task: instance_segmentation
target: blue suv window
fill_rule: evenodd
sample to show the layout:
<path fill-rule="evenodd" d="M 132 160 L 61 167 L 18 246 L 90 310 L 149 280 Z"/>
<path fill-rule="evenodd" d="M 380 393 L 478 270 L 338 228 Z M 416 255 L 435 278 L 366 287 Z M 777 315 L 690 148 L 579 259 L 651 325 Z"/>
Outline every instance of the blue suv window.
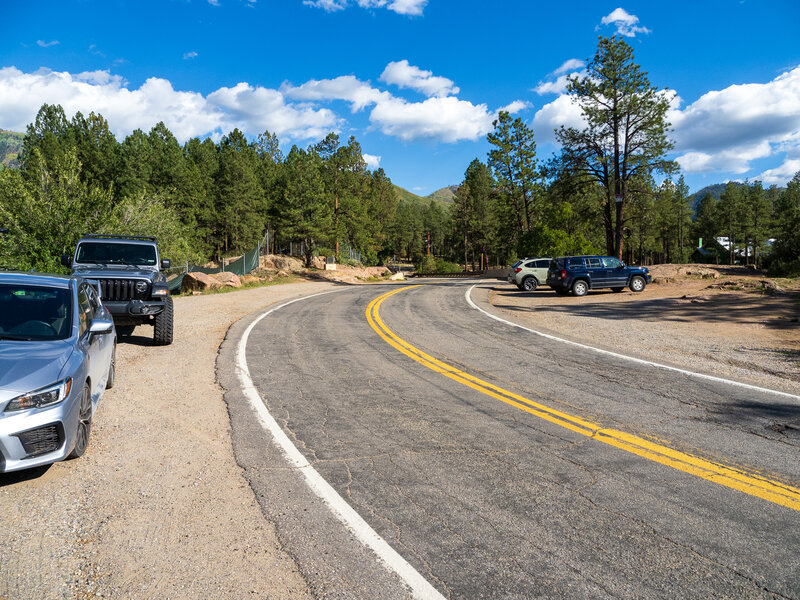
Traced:
<path fill-rule="evenodd" d="M 606 268 L 612 268 L 616 269 L 616 268 L 624 266 L 622 262 L 618 259 L 613 257 L 603 257 L 603 262 Z"/>
<path fill-rule="evenodd" d="M 569 258 L 567 262 L 569 267 L 583 267 L 584 265 L 584 259 L 582 258 Z"/>
<path fill-rule="evenodd" d="M 600 258 L 594 257 L 593 258 L 589 258 L 587 259 L 588 267 L 591 268 L 602 268 L 602 262 Z"/>

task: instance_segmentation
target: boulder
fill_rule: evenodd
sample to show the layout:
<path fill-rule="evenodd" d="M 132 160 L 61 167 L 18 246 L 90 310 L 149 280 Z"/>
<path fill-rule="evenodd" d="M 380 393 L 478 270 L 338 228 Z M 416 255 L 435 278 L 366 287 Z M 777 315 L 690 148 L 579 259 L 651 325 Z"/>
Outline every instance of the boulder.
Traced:
<path fill-rule="evenodd" d="M 223 285 L 212 276 L 201 272 L 191 272 L 184 275 L 181 285 L 181 292 L 184 293 L 196 291 L 200 291 L 219 288 Z"/>
<path fill-rule="evenodd" d="M 406 280 L 402 272 L 398 272 L 394 274 L 389 278 L 392 281 L 402 281 Z"/>
<path fill-rule="evenodd" d="M 242 283 L 238 275 L 231 272 L 222 272 L 213 274 L 213 278 L 217 280 L 221 285 L 229 287 L 238 288 L 242 286 Z"/>

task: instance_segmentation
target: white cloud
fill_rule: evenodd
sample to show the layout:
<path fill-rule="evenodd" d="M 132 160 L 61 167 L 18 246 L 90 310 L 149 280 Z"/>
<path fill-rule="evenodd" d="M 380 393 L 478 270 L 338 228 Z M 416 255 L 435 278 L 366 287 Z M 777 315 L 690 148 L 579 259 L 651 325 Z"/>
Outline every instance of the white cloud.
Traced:
<path fill-rule="evenodd" d="M 337 126 L 338 122 L 332 110 L 287 104 L 285 97 L 278 91 L 241 83 L 231 88 L 221 88 L 205 97 L 201 93 L 176 91 L 166 79 L 150 78 L 137 89 L 127 89 L 124 79 L 104 71 L 74 74 L 44 70 L 25 73 L 13 67 L 0 68 L 0 127 L 22 132 L 33 121 L 40 106 L 45 103 L 60 104 L 69 116 L 80 110 L 85 114 L 92 112 L 100 113 L 107 119 L 115 135 L 120 139 L 139 127 L 146 131 L 162 120 L 180 141 L 213 133 L 226 133 L 236 127 L 254 135 L 267 129 L 279 135 L 297 139 L 320 137 Z"/>
<path fill-rule="evenodd" d="M 377 104 L 370 114 L 370 119 L 383 133 L 397 137 L 405 142 L 421 139 L 434 139 L 451 143 L 463 140 L 475 140 L 485 135 L 492 130 L 492 122 L 496 117 L 496 112 L 489 111 L 485 104 L 475 105 L 451 96 L 442 98 L 436 97 L 417 103 L 410 103 L 397 97 Z"/>
<path fill-rule="evenodd" d="M 509 104 L 505 106 L 498 109 L 498 112 L 503 111 L 507 112 L 510 114 L 515 114 L 531 107 L 531 105 L 529 102 L 518 100 L 516 100 Z"/>
<path fill-rule="evenodd" d="M 367 9 L 380 8 L 385 8 L 398 14 L 416 16 L 422 15 L 424 8 L 429 0 L 356 0 L 356 3 L 359 7 Z M 350 4 L 350 0 L 304 0 L 303 4 L 332 12 L 343 10 Z"/>
<path fill-rule="evenodd" d="M 444 77 L 436 76 L 430 71 L 426 71 L 409 64 L 408 60 L 403 60 L 396 62 L 389 62 L 379 79 L 390 85 L 394 84 L 401 88 L 406 88 L 421 92 L 427 96 L 443 97 L 458 94 L 460 90 L 455 86 L 453 81 Z"/>
<path fill-rule="evenodd" d="M 794 177 L 800 170 L 800 158 L 786 159 L 783 164 L 773 169 L 768 169 L 752 179 L 763 181 L 762 182 L 767 185 L 784 185 Z"/>
<path fill-rule="evenodd" d="M 362 157 L 367 166 L 371 169 L 376 169 L 380 167 L 381 156 L 377 156 L 364 153 Z"/>
<path fill-rule="evenodd" d="M 190 51 L 183 54 L 183 59 L 186 60 L 193 59 L 197 57 L 198 53 L 194 51 Z"/>
<path fill-rule="evenodd" d="M 568 78 L 576 75 L 580 77 L 584 76 L 586 72 L 583 70 L 585 63 L 581 60 L 573 58 L 567 60 L 557 69 L 548 75 L 549 78 L 555 77 L 557 79 L 543 82 L 541 80 L 538 85 L 532 90 L 541 95 L 552 93 L 555 94 L 562 94 L 566 92 L 568 84 Z"/>
<path fill-rule="evenodd" d="M 208 0 L 208 3 L 213 6 L 220 6 L 220 4 L 219 0 Z"/>
<path fill-rule="evenodd" d="M 556 144 L 555 131 L 562 126 L 583 129 L 586 125 L 580 108 L 568 95 L 561 95 L 553 101 L 542 107 L 535 115 L 533 121 L 533 129 L 539 144 L 550 143 Z"/>
<path fill-rule="evenodd" d="M 643 33 L 648 34 L 652 31 L 643 26 L 636 26 L 640 19 L 636 16 L 630 14 L 620 7 L 601 19 L 603 25 L 613 24 L 617 28 L 616 33 L 628 37 L 634 37 L 638 33 Z"/>
<path fill-rule="evenodd" d="M 572 72 L 581 70 L 585 65 L 584 61 L 577 59 L 573 58 L 566 61 L 557 69 L 551 75 L 559 75 Z"/>
<path fill-rule="evenodd" d="M 389 93 L 378 90 L 352 76 L 341 76 L 334 79 L 316 80 L 311 80 L 301 85 L 296 87 L 286 83 L 281 87 L 281 91 L 288 97 L 295 99 L 312 101 L 341 100 L 350 102 L 352 111 L 356 112 L 369 105 L 375 104 L 385 97 L 390 97 Z"/>
<path fill-rule="evenodd" d="M 717 91 L 710 91 L 682 110 L 675 106 L 668 114 L 675 130 L 676 150 L 682 154 L 677 160 L 689 172 L 729 171 L 744 174 L 750 167 L 749 161 L 786 152 L 791 160 L 800 156 L 800 66 L 764 84 L 739 84 Z M 768 177 L 778 177 L 778 170 L 773 170 Z"/>
<path fill-rule="evenodd" d="M 37 40 L 36 44 L 41 47 L 45 48 L 60 44 L 59 40 L 55 40 L 48 42 L 46 42 L 42 40 Z"/>

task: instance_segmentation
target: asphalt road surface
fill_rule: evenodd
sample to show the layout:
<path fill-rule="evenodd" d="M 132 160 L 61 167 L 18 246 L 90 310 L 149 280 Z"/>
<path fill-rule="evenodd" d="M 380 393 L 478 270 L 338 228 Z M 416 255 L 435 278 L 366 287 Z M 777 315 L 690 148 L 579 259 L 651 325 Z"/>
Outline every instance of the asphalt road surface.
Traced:
<path fill-rule="evenodd" d="M 469 305 L 464 293 L 476 282 L 448 281 L 416 286 L 360 286 L 310 298 L 283 307 L 261 319 L 248 334 L 246 366 L 269 413 L 311 466 L 407 563 L 445 598 L 800 598 L 800 435 L 774 425 L 800 412 L 800 400 L 641 365 L 544 338 L 491 319 Z M 266 516 L 276 523 L 278 534 L 317 596 L 329 598 L 400 598 L 410 596 L 409 587 L 311 492 L 300 468 L 291 466 L 245 402 L 232 366 L 237 342 L 256 315 L 232 328 L 217 364 L 232 419 L 234 449 Z M 486 289 L 477 286 L 470 297 L 489 311 Z"/>

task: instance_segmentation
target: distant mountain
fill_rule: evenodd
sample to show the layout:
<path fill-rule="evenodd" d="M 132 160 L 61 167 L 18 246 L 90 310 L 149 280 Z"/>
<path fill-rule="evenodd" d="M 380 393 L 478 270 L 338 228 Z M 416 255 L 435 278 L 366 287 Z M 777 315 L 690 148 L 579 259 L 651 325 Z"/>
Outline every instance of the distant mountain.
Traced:
<path fill-rule="evenodd" d="M 23 141 L 25 134 L 0 129 L 0 162 L 3 166 L 15 168 L 19 167 L 18 156 L 22 149 Z"/>
<path fill-rule="evenodd" d="M 448 203 L 452 203 L 455 192 L 459 187 L 456 185 L 451 185 L 437 190 L 425 198 L 429 199 L 433 199 L 438 200 L 442 202 Z"/>
<path fill-rule="evenodd" d="M 690 196 L 692 209 L 696 212 L 698 206 L 701 200 L 705 198 L 709 193 L 717 200 L 719 200 L 721 195 L 725 190 L 728 184 L 724 183 L 720 183 L 707 186 Z"/>
<path fill-rule="evenodd" d="M 404 189 L 397 185 L 393 184 L 396 193 L 399 200 L 408 202 L 423 203 L 425 199 Z"/>

